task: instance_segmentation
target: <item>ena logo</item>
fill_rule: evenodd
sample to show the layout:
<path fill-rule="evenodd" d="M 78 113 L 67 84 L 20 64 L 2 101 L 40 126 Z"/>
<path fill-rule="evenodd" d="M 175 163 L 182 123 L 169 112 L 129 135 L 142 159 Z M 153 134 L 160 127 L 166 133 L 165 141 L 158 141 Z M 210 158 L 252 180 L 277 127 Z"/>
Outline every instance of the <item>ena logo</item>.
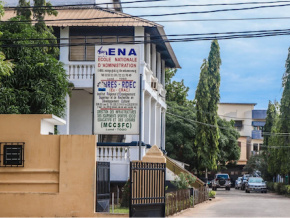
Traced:
<path fill-rule="evenodd" d="M 122 56 L 126 56 L 126 55 L 130 56 L 134 55 L 132 56 L 137 56 L 137 54 L 134 48 L 129 49 L 127 48 L 109 48 L 108 51 L 104 51 L 103 52 L 102 47 L 98 50 L 98 54 L 100 55 L 102 54 L 112 56 L 117 56 L 115 55 Z"/>

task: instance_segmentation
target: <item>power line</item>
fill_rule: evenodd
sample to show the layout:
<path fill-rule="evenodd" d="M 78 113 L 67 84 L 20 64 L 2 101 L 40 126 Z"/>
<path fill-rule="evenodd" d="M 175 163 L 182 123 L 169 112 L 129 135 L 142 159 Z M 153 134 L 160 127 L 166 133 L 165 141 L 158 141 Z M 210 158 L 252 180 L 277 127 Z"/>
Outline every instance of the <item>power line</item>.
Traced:
<path fill-rule="evenodd" d="M 22 9 L 28 8 L 26 9 L 38 8 L 42 9 L 43 8 L 54 8 L 71 7 L 81 7 L 98 6 L 109 5 L 113 5 L 117 4 L 113 2 L 108 2 L 106 3 L 102 3 L 96 4 L 98 3 L 92 4 L 72 4 L 58 5 L 46 6 L 48 5 L 40 6 L 21 6 L 23 7 L 17 6 L 4 6 L 5 9 L 15 9 L 24 8 Z M 155 2 L 170 1 L 168 0 L 139 0 L 137 1 L 127 1 L 121 2 L 122 6 L 123 4 L 142 3 Z M 286 0 L 285 2 L 287 2 Z"/>
<path fill-rule="evenodd" d="M 270 37 L 277 36 L 290 35 L 290 32 L 286 32 L 284 33 L 278 33 L 258 34 L 253 34 L 233 36 L 213 37 L 206 37 L 188 38 L 184 38 L 176 40 L 161 40 L 141 41 L 133 41 L 110 43 L 105 42 L 101 43 L 80 43 L 76 44 L 66 43 L 60 43 L 40 44 L 4 44 L 0 45 L 0 47 L 6 48 L 9 47 L 57 47 L 78 46 L 85 46 L 104 45 L 108 45 L 129 44 L 134 44 L 155 43 L 164 43 L 185 42 L 190 42 L 203 41 L 222 40 L 237 39 L 246 38 L 250 39 L 251 38 Z"/>
<path fill-rule="evenodd" d="M 220 37 L 216 35 L 234 35 L 243 34 L 245 35 L 253 33 L 253 34 L 257 34 L 278 33 L 286 33 L 290 32 L 290 29 L 275 29 L 271 30 L 250 30 L 246 31 L 228 32 L 219 32 L 201 33 L 197 33 L 177 34 L 159 35 L 151 38 L 157 38 L 155 39 L 144 41 L 143 42 L 149 42 L 160 40 L 163 40 L 162 36 L 163 37 L 179 37 L 184 36 L 182 37 L 198 36 L 202 36 L 213 35 L 216 37 Z M 143 36 L 124 35 L 116 36 L 111 36 L 103 35 L 105 36 L 99 35 L 101 36 L 78 35 L 80 36 L 74 36 L 73 39 L 84 39 L 85 36 L 89 39 L 101 39 L 99 38 L 106 39 L 114 39 L 117 37 L 120 39 L 128 39 L 128 37 L 131 37 L 143 39 L 145 37 Z M 9 41 L 14 40 L 12 41 L 32 40 L 56 40 L 54 39 L 61 40 L 68 40 L 72 38 L 58 37 L 55 38 L 33 38 L 13 39 L 1 39 L 0 37 L 0 41 Z M 132 43 L 136 41 L 126 41 Z M 182 39 L 191 39 L 189 38 L 179 38 Z M 171 39 L 174 40 L 179 40 L 177 39 Z M 135 42 L 142 42 L 138 40 L 138 41 Z"/>
<path fill-rule="evenodd" d="M 185 12 L 172 13 L 162 14 L 148 14 L 136 16 L 120 17 L 107 17 L 97 18 L 77 19 L 63 19 L 47 20 L 43 20 L 48 22 L 51 21 L 67 21 L 71 20 L 73 21 L 88 20 L 107 19 L 115 19 L 132 18 L 151 17 L 173 16 L 179 15 L 196 14 L 214 13 L 221 12 L 236 11 L 247 10 L 251 10 L 264 8 L 283 7 L 290 6 L 290 4 L 284 4 L 280 5 L 274 5 L 260 6 L 244 8 L 221 9 L 215 10 L 205 11 Z M 3 22 L 25 22 L 25 21 L 0 21 Z M 106 9 L 99 9 L 106 11 Z M 31 21 L 27 21 L 26 22 L 30 22 Z"/>
<path fill-rule="evenodd" d="M 238 32 L 216 33 L 206 33 L 209 35 L 215 35 L 213 36 L 202 36 L 203 34 L 193 34 L 167 35 L 170 36 L 187 36 L 183 38 L 173 39 L 163 39 L 161 36 L 156 39 L 135 41 L 136 40 L 116 42 L 115 43 L 109 42 L 84 43 L 79 43 L 75 44 L 69 43 L 62 43 L 40 44 L 41 43 L 35 44 L 2 44 L 1 47 L 17 47 L 21 46 L 32 47 L 49 47 L 80 46 L 84 46 L 105 45 L 128 44 L 134 44 L 155 43 L 178 42 L 206 41 L 209 40 L 223 40 L 228 39 L 245 38 L 249 38 L 266 37 L 273 36 L 290 35 L 290 29 L 286 29 L 282 30 L 250 31 Z M 60 40 L 68 40 L 68 38 L 57 38 Z M 201 36 L 199 37 L 186 37 L 188 36 Z M 54 39 L 42 39 L 45 40 L 56 40 Z M 12 39 L 4 39 L 10 41 L 14 39 Z M 37 40 L 43 40 L 41 39 L 34 39 Z M 100 37 L 95 39 L 100 39 L 101 35 Z M 125 37 L 130 37 L 128 36 L 122 36 Z M 27 39 L 21 39 L 24 40 L 29 40 Z M 92 39 L 94 38 L 89 38 Z"/>
<path fill-rule="evenodd" d="M 270 4 L 285 3 L 289 3 L 290 1 L 268 1 L 263 2 L 249 2 L 229 3 L 220 3 L 200 4 L 194 4 L 174 5 L 160 5 L 140 6 L 122 6 L 122 8 L 132 9 L 145 8 L 168 8 L 175 7 L 173 8 L 182 7 L 201 7 L 222 6 L 233 6 L 242 5 L 263 4 Z M 41 6 L 21 6 L 23 7 L 18 6 L 6 7 L 9 11 L 9 9 L 33 8 L 37 8 L 45 10 L 47 8 L 54 8 L 58 10 L 62 8 L 73 7 L 81 7 L 84 9 L 91 9 L 87 7 L 97 6 L 110 5 L 114 5 L 117 3 L 112 3 L 107 2 L 109 3 L 89 4 L 67 4 L 63 5 Z M 126 4 L 142 3 L 155 2 L 165 2 L 169 0 L 141 0 L 139 1 L 129 1 L 120 3 L 123 5 Z M 76 8 L 69 8 L 72 9 L 78 9 Z"/>
<path fill-rule="evenodd" d="M 179 115 L 174 114 L 166 111 L 166 113 L 172 116 L 174 116 L 185 120 L 189 122 L 197 123 L 203 125 L 215 128 L 225 129 L 228 130 L 232 130 L 232 128 L 216 125 L 211 124 L 207 123 L 205 123 L 194 120 L 183 117 Z M 264 132 L 260 132 L 264 135 L 275 136 L 289 136 L 290 134 L 290 133 L 278 133 Z"/>
<path fill-rule="evenodd" d="M 205 11 L 186 12 L 169 13 L 165 14 L 145 15 L 140 15 L 137 17 L 153 17 L 170 16 L 180 15 L 195 14 L 201 14 L 212 13 L 223 12 L 234 11 L 251 10 L 266 8 L 283 7 L 285 7 L 290 6 L 290 4 L 279 4 L 281 5 L 276 5 L 258 6 L 254 7 L 240 8 L 222 9 L 213 10 Z"/>
<path fill-rule="evenodd" d="M 268 2 L 251 2 L 233 3 L 224 3 L 206 4 L 194 4 L 176 5 L 163 5 L 139 6 L 122 6 L 122 8 L 132 9 L 145 8 L 169 8 L 186 7 L 201 7 L 218 6 L 230 6 L 243 5 L 260 4 L 270 4 L 285 3 L 289 3 L 290 1 L 272 1 Z"/>
<path fill-rule="evenodd" d="M 290 19 L 290 17 L 262 17 L 260 18 L 227 18 L 209 19 L 194 19 L 176 20 L 165 20 L 153 21 L 157 23 L 170 22 L 211 22 L 228 21 L 240 21 L 257 20 L 275 20 Z M 138 21 L 131 21 L 134 22 L 140 22 Z"/>

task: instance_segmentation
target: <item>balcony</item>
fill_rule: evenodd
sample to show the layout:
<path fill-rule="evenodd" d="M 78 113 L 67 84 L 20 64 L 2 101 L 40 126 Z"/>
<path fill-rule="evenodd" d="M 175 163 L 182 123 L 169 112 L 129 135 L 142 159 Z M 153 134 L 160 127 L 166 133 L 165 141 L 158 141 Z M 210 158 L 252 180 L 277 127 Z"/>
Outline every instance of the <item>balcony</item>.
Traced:
<path fill-rule="evenodd" d="M 267 115 L 267 111 L 265 110 L 252 110 L 252 119 L 256 119 L 265 120 Z"/>
<path fill-rule="evenodd" d="M 86 63 L 83 62 L 79 63 L 71 63 L 67 65 L 66 66 L 68 77 L 69 81 L 73 83 L 76 89 L 77 88 L 92 88 L 93 86 L 93 75 L 95 72 L 95 64 L 93 63 Z"/>
<path fill-rule="evenodd" d="M 262 131 L 260 130 L 252 130 L 252 139 L 263 139 L 262 135 Z"/>
<path fill-rule="evenodd" d="M 69 81 L 73 83 L 75 88 L 92 88 L 93 86 L 93 75 L 95 72 L 95 64 L 91 62 L 90 63 L 80 62 L 74 62 L 76 63 L 71 63 L 65 66 L 66 67 Z M 165 99 L 166 91 L 162 84 L 160 83 L 156 77 L 154 77 L 152 71 L 146 69 L 145 73 L 146 77 L 144 78 L 145 80 L 145 84 L 146 84 L 144 88 L 151 91 L 153 95 L 157 97 L 161 97 L 165 103 Z"/>

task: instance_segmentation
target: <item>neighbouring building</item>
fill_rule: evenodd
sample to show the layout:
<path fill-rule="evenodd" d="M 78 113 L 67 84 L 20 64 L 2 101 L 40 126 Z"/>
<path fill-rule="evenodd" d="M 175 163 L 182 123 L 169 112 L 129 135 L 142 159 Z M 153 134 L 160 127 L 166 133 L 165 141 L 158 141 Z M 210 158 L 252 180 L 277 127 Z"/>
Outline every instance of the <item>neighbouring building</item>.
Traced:
<path fill-rule="evenodd" d="M 266 110 L 258 110 L 254 109 L 257 103 L 219 103 L 218 108 L 218 115 L 223 119 L 228 120 L 226 121 L 234 120 L 235 124 L 235 128 L 237 129 L 240 134 L 240 136 L 238 140 L 239 146 L 241 150 L 240 158 L 237 163 L 237 165 L 242 167 L 246 165 L 247 161 L 251 155 L 259 154 L 263 144 L 263 126 L 265 125 L 266 115 Z"/>
<path fill-rule="evenodd" d="M 139 44 L 140 60 L 138 67 L 139 73 L 143 76 L 142 82 L 143 88 L 141 93 L 142 97 L 142 106 L 141 110 L 142 116 L 142 143 L 141 156 L 143 157 L 150 146 L 157 145 L 163 152 L 165 149 L 165 115 L 167 106 L 165 100 L 166 91 L 165 88 L 165 68 L 180 68 L 179 64 L 170 43 L 166 42 L 166 35 L 162 25 L 156 23 L 148 20 L 122 13 L 121 3 L 119 0 L 85 1 L 76 0 L 72 1 L 63 1 L 51 0 L 52 5 L 61 6 L 57 16 L 45 16 L 46 25 L 53 27 L 55 35 L 59 39 L 60 47 L 60 53 L 59 60 L 63 62 L 70 82 L 74 84 L 71 96 L 66 98 L 66 114 L 63 118 L 67 123 L 58 127 L 59 133 L 63 135 L 93 135 L 93 78 L 96 72 L 95 53 L 95 45 L 110 45 L 115 46 L 134 42 Z M 139 149 L 138 147 L 139 135 L 117 134 L 114 135 L 104 134 L 98 136 L 97 151 L 97 161 L 103 161 L 110 162 L 111 166 L 110 177 L 112 184 L 123 184 L 129 177 L 129 162 L 139 159 Z M 4 16 L 1 20 L 6 20 L 16 15 L 15 11 L 6 7 Z M 6 6 L 16 6 L 18 1 L 10 1 Z M 77 6 L 80 3 L 90 5 Z"/>

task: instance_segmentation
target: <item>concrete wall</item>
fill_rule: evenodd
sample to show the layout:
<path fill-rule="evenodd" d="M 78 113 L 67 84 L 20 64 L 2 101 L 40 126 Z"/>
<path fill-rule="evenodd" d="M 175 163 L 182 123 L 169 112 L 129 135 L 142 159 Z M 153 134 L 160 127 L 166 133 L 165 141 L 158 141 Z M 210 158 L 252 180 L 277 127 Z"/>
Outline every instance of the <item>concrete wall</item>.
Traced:
<path fill-rule="evenodd" d="M 92 107 L 93 95 L 88 92 L 84 90 L 74 90 L 73 89 L 72 94 L 70 101 L 70 119 L 69 117 L 70 123 L 70 133 L 71 135 L 78 134 L 82 134 L 91 135 L 92 133 Z"/>
<path fill-rule="evenodd" d="M 104 214 L 94 213 L 95 209 L 96 165 L 95 153 L 96 143 L 96 136 L 89 135 L 68 135 L 64 136 L 54 135 L 40 135 L 40 123 L 43 118 L 52 118 L 52 115 L 6 115 L 0 114 L 0 142 L 25 142 L 24 152 L 24 167 L 0 167 L 0 216 L 3 217 L 40 217 L 44 216 L 48 217 L 97 216 L 107 216 Z M 3 161 L 0 165 L 3 166 Z"/>
<path fill-rule="evenodd" d="M 218 114 L 222 119 L 231 120 L 242 120 L 243 122 L 243 128 L 239 132 L 241 136 L 246 136 L 251 137 L 252 125 L 252 111 L 254 108 L 255 104 L 239 104 L 231 103 L 233 104 L 227 103 L 220 103 L 218 106 Z"/>

